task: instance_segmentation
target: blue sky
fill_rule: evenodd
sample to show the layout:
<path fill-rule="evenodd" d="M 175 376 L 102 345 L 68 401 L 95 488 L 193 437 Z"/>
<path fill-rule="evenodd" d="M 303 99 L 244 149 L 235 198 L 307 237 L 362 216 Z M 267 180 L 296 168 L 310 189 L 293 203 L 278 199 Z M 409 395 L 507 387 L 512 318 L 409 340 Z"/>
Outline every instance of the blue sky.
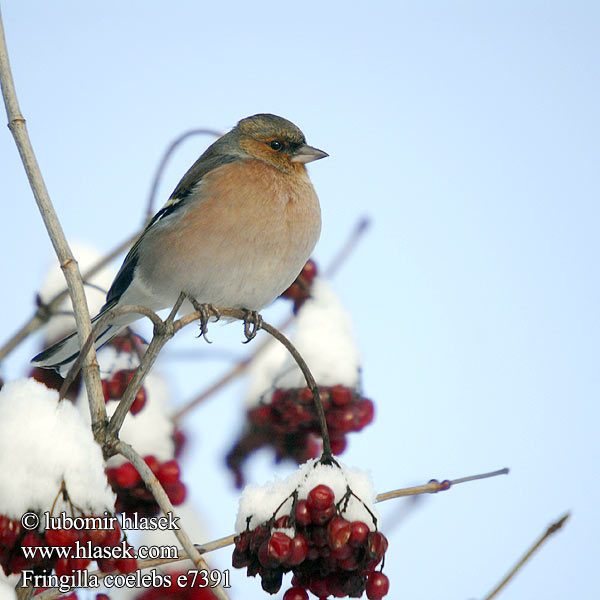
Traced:
<path fill-rule="evenodd" d="M 379 492 L 444 477 L 452 478 L 506 466 L 512 469 L 510 476 L 466 485 L 428 499 L 391 530 L 386 570 L 393 586 L 389 597 L 466 599 L 484 596 L 543 529 L 568 509 L 574 517 L 504 592 L 504 599 L 580 597 L 596 590 L 598 519 L 599 322 L 598 309 L 600 82 L 599 6 L 595 2 L 508 1 L 504 2 L 375 2 L 360 6 L 339 2 L 268 3 L 128 2 L 11 2 L 1 3 L 17 91 L 45 179 L 68 238 L 108 250 L 140 226 L 153 173 L 167 143 L 185 130 L 202 126 L 225 131 L 241 118 L 257 112 L 274 112 L 295 121 L 313 144 L 331 155 L 309 168 L 323 207 L 323 232 L 315 256 L 325 265 L 358 219 L 367 214 L 373 222 L 369 233 L 333 282 L 353 317 L 362 354 L 365 392 L 377 403 L 376 423 L 351 439 L 345 462 L 371 470 Z M 3 339 L 31 314 L 33 297 L 52 252 L 9 132 L 0 134 L 4 302 L 0 322 Z M 193 414 L 186 425 L 197 434 L 185 466 L 188 481 L 216 539 L 233 531 L 237 497 L 221 461 L 238 430 L 244 386 L 241 380 Z M 215 347 L 200 346 L 202 362 L 165 360 L 179 398 L 189 398 L 229 365 L 227 357 L 244 355 L 238 328 L 215 328 Z M 160 189 L 160 204 L 210 140 L 197 137 L 183 144 L 170 163 Z M 14 353 L 1 370 L 5 379 L 17 376 L 37 347 L 33 340 Z M 289 471 L 289 464 L 275 469 L 266 453 L 251 463 L 252 479 L 261 482 Z M 259 582 L 232 574 L 237 598 L 264 598 Z M 172 347 L 197 351 L 199 342 L 189 330 Z M 391 523 L 404 504 L 382 506 L 383 516 Z M 214 556 L 226 568 L 228 550 Z"/>

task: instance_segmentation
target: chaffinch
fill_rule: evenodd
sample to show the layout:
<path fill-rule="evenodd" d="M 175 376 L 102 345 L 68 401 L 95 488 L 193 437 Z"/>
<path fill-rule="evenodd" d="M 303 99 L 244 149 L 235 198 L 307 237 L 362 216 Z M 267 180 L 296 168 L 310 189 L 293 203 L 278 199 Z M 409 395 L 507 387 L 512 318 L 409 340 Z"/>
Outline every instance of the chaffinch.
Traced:
<path fill-rule="evenodd" d="M 93 321 L 97 320 L 107 311 L 120 305 L 141 304 L 155 311 L 174 306 L 181 292 L 197 303 L 256 311 L 264 307 L 290 286 L 308 259 L 320 235 L 321 219 L 319 202 L 306 170 L 306 163 L 326 157 L 326 153 L 306 144 L 305 137 L 298 127 L 284 118 L 269 114 L 258 114 L 241 120 L 232 130 L 215 141 L 185 174 L 163 208 L 157 212 L 127 255 L 107 295 L 106 303 Z M 67 370 L 78 356 L 80 344 L 75 333 L 36 355 L 32 361 L 35 366 Z M 141 317 L 135 313 L 116 318 L 96 339 L 97 348 L 108 342 L 127 326 Z M 187 299 L 180 312 L 188 313 L 194 309 Z"/>

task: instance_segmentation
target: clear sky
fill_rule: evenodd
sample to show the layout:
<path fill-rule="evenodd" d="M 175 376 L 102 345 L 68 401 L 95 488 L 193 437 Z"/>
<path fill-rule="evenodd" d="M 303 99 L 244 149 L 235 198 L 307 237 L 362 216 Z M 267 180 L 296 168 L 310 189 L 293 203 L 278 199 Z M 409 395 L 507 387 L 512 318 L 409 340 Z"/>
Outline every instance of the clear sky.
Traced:
<path fill-rule="evenodd" d="M 358 219 L 367 214 L 373 222 L 369 233 L 333 282 L 352 315 L 362 354 L 365 392 L 377 403 L 375 424 L 352 438 L 343 461 L 371 471 L 378 491 L 510 466 L 510 476 L 465 485 L 425 500 L 402 522 L 403 500 L 380 507 L 391 538 L 385 569 L 391 580 L 390 598 L 465 600 L 484 596 L 543 529 L 568 509 L 574 513 L 566 529 L 548 543 L 502 595 L 507 599 L 592 597 L 597 590 L 599 482 L 599 208 L 600 5 L 596 2 L 515 1 L 345 2 L 87 2 L 7 0 L 1 4 L 17 90 L 45 179 L 68 238 L 109 250 L 141 225 L 153 172 L 168 142 L 188 128 L 207 127 L 225 131 L 242 117 L 258 112 L 275 112 L 297 123 L 311 143 L 331 154 L 309 168 L 323 207 L 323 232 L 315 256 L 326 265 Z M 33 298 L 52 253 L 8 129 L 0 133 L 1 246 L 3 291 L 0 330 L 4 339 L 33 312 Z M 221 460 L 239 430 L 244 383 L 238 382 L 191 415 L 185 426 L 194 433 L 184 477 L 215 538 L 232 533 L 238 497 Z M 213 348 L 196 339 L 191 329 L 179 335 L 163 364 L 182 403 L 244 353 L 239 326 L 215 327 Z M 170 163 L 160 189 L 161 204 L 210 140 L 197 137 L 187 141 Z M 12 355 L 1 371 L 4 378 L 19 376 L 38 345 L 33 339 Z M 290 471 L 290 464 L 275 468 L 265 453 L 252 462 L 251 477 L 257 483 Z M 232 598 L 262 598 L 260 583 L 237 572 Z M 189 348 L 197 360 L 175 361 L 174 352 Z M 216 554 L 213 561 L 226 568 L 229 550 Z"/>

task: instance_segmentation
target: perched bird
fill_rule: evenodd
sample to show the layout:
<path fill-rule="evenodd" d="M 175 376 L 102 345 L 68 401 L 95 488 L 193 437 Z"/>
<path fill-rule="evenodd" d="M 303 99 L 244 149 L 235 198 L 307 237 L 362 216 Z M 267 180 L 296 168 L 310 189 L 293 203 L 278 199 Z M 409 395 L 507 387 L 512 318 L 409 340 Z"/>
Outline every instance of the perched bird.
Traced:
<path fill-rule="evenodd" d="M 308 259 L 320 235 L 321 219 L 319 202 L 304 165 L 329 155 L 309 145 L 300 129 L 288 120 L 271 114 L 258 114 L 241 120 L 232 130 L 218 139 L 204 152 L 183 177 L 163 208 L 158 211 L 129 252 L 108 293 L 105 304 L 93 321 L 97 321 L 105 312 L 120 305 L 137 304 L 156 310 L 173 307 L 182 292 L 197 303 L 256 311 L 267 305 L 292 283 Z M 36 366 L 66 371 L 79 355 L 79 342 L 75 333 L 37 355 L 31 362 Z M 95 347 L 99 348 L 141 316 L 136 314 L 128 314 L 117 318 L 96 338 Z M 186 313 L 194 309 L 187 299 L 180 311 Z"/>

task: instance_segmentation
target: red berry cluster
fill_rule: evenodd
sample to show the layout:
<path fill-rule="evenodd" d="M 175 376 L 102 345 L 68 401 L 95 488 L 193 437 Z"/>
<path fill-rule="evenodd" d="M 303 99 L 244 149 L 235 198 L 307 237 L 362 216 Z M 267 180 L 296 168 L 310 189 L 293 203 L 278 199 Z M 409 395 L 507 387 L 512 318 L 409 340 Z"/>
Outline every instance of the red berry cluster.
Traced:
<path fill-rule="evenodd" d="M 108 480 L 117 496 L 115 507 L 118 512 L 129 513 L 137 513 L 141 516 L 153 516 L 159 513 L 160 509 L 152 494 L 145 485 L 139 474 L 130 462 L 125 462 L 118 467 L 108 468 L 106 472 Z M 186 494 L 186 488 L 180 479 L 180 469 L 176 460 L 161 462 L 153 456 L 147 456 L 143 458 L 163 487 L 173 505 L 180 505 L 184 501 Z"/>
<path fill-rule="evenodd" d="M 234 474 L 237 488 L 243 487 L 244 481 L 242 467 L 243 463 L 252 452 L 265 445 L 271 445 L 275 448 L 277 461 L 286 458 L 291 458 L 300 464 L 311 458 L 318 456 L 319 450 L 313 436 L 319 436 L 321 430 L 311 390 L 307 387 L 298 389 L 279 389 L 274 391 L 270 404 L 262 404 L 248 411 L 248 421 L 243 434 L 227 455 L 227 464 Z M 341 385 L 329 387 L 319 387 L 320 396 L 326 417 L 332 451 L 336 454 L 341 454 L 346 446 L 346 433 L 359 431 L 373 420 L 374 412 L 373 402 L 351 389 Z"/>
<path fill-rule="evenodd" d="M 205 585 L 205 580 L 200 577 L 194 587 L 192 577 L 188 575 L 186 578 L 186 582 L 183 586 L 179 585 L 179 577 L 186 573 L 172 573 L 169 586 L 156 587 L 148 589 L 136 597 L 136 600 L 163 600 L 167 598 L 175 600 L 214 600 L 217 598 L 211 588 Z"/>
<path fill-rule="evenodd" d="M 48 530 L 42 533 L 35 530 L 29 531 L 23 529 L 20 522 L 0 515 L 0 563 L 6 574 L 19 573 L 24 570 L 33 570 L 37 573 L 46 572 L 54 569 L 57 575 L 69 575 L 76 571 L 85 569 L 90 564 L 91 560 L 73 557 L 63 558 L 46 558 L 37 554 L 35 558 L 31 559 L 26 558 L 22 550 L 22 546 L 31 547 L 44 547 L 48 546 L 73 547 L 78 543 L 86 548 L 87 554 L 87 543 L 91 543 L 92 548 L 98 547 L 107 548 L 122 545 L 122 530 L 118 524 L 112 529 L 101 530 L 97 529 L 84 530 L 66 529 Z M 137 560 L 132 558 L 125 557 L 117 559 L 105 558 L 97 559 L 98 567 L 104 572 L 111 572 L 117 570 L 123 573 L 131 573 L 137 569 Z M 125 540 L 125 546 L 130 546 Z"/>
<path fill-rule="evenodd" d="M 280 296 L 294 301 L 293 313 L 296 314 L 300 308 L 311 295 L 312 283 L 317 274 L 317 264 L 311 259 L 309 259 L 296 279 Z"/>
<path fill-rule="evenodd" d="M 384 557 L 388 544 L 384 534 L 372 530 L 362 521 L 346 521 L 339 510 L 345 499 L 336 504 L 333 489 L 321 484 L 312 489 L 305 500 L 295 500 L 291 515 L 285 515 L 236 536 L 232 560 L 233 567 L 239 568 L 246 567 L 248 576 L 260 575 L 263 589 L 272 595 L 280 590 L 283 573 L 293 571 L 292 588 L 285 591 L 284 600 L 308 600 L 306 589 L 322 600 L 330 596 L 341 597 L 360 597 L 366 589 L 368 600 L 378 600 L 386 595 L 389 589 L 389 580 L 382 572 L 374 570 Z M 289 533 L 294 532 L 293 538 Z"/>
<path fill-rule="evenodd" d="M 112 399 L 121 399 L 131 380 L 135 374 L 135 370 L 120 370 L 113 374 L 111 378 L 107 380 L 102 380 L 102 385 L 105 401 L 106 402 Z M 147 397 L 144 387 L 142 386 L 138 391 L 130 408 L 130 412 L 135 415 L 145 406 Z"/>

